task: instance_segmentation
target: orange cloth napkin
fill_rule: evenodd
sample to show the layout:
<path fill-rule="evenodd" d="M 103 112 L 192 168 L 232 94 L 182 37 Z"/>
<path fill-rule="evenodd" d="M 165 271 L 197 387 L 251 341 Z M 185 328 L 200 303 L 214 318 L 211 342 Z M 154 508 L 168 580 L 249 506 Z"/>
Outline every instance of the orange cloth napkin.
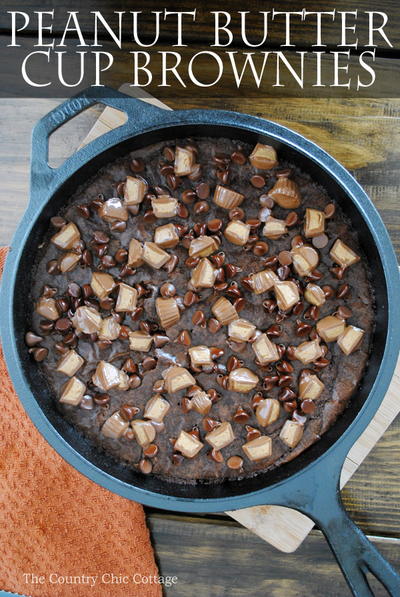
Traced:
<path fill-rule="evenodd" d="M 132 597 L 158 597 L 162 596 L 161 585 L 147 580 L 158 573 L 142 506 L 116 495 L 88 480 L 63 460 L 40 435 L 26 414 L 13 388 L 0 350 L 0 401 L 1 405 L 0 428 L 0 589 L 35 597 L 87 597 L 127 596 Z M 0 276 L 8 249 L 0 247 Z M 112 582 L 112 576 L 128 576 L 128 584 Z M 94 581 L 86 580 L 85 576 L 97 577 L 94 586 L 90 586 Z M 70 577 L 77 577 L 73 584 L 66 584 Z M 38 580 L 31 578 L 32 573 Z"/>

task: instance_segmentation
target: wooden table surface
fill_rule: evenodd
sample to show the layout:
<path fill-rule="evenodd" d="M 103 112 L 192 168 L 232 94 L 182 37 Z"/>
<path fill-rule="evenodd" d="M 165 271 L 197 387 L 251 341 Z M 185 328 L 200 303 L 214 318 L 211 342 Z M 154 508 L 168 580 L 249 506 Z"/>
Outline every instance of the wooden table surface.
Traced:
<path fill-rule="evenodd" d="M 205 517 L 199 516 L 174 515 L 148 510 L 148 518 L 162 574 L 179 575 L 179 582 L 165 591 L 167 596 L 189 597 L 197 592 L 203 597 L 221 597 L 225 595 L 255 597 L 262 594 L 286 597 L 309 595 L 342 596 L 349 594 L 324 539 L 319 531 L 314 531 L 297 552 L 291 555 L 282 554 L 227 518 L 219 515 Z M 396 249 L 400 252 L 400 202 L 398 197 L 400 181 L 400 100 L 297 100 L 267 101 L 241 98 L 240 102 L 234 100 L 224 101 L 224 107 L 259 115 L 288 125 L 318 143 L 348 167 L 366 190 L 379 210 L 387 226 Z M 343 491 L 344 502 L 354 519 L 393 563 L 400 567 L 400 418 L 398 418 L 375 447 Z M 2 148 L 0 152 L 0 245 L 8 243 L 25 208 L 29 194 L 29 171 L 30 133 L 33 125 L 41 116 L 58 104 L 61 100 L 0 100 Z M 100 109 L 92 108 L 53 135 L 50 146 L 50 162 L 55 165 L 67 157 L 84 137 L 97 117 Z M 199 107 L 199 102 L 186 101 L 187 107 Z M 222 107 L 217 100 L 208 107 Z"/>
<path fill-rule="evenodd" d="M 148 518 L 161 574 L 179 576 L 177 584 L 164 590 L 167 597 L 192 597 L 195 593 L 202 597 L 258 597 L 262 595 L 277 597 L 302 597 L 306 596 L 343 597 L 350 593 L 321 533 L 315 529 L 295 554 L 282 554 L 230 519 L 221 515 L 205 516 L 174 515 L 147 509 Z M 243 94 L 233 98 L 223 89 L 223 99 L 211 98 L 206 107 L 237 110 L 267 118 L 289 126 L 322 146 L 350 170 L 365 189 L 380 212 L 399 254 L 400 247 L 400 99 L 321 99 L 248 97 Z M 352 517 L 372 539 L 385 556 L 400 569 L 400 416 L 374 448 L 343 491 L 344 502 Z M 36 121 L 59 103 L 60 99 L 0 99 L 0 129 L 2 144 L 0 150 L 0 246 L 9 243 L 29 198 L 30 132 Z M 50 144 L 50 164 L 57 165 L 71 154 L 88 132 L 101 110 L 97 107 L 88 110 L 53 135 Z M 388 10 L 391 14 L 390 34 L 394 47 L 380 55 L 397 69 L 396 57 L 400 44 L 399 28 L 400 14 L 394 0 L 385 0 L 377 7 L 375 2 L 361 0 L 356 4 L 359 10 Z M 204 107 L 204 100 L 191 97 L 167 100 L 171 107 Z M 193 38 L 199 44 L 203 43 L 209 33 L 207 23 L 201 19 Z M 352 10 L 345 0 L 325 3 L 323 9 Z M 303 28 L 295 28 L 295 42 L 307 45 L 309 32 Z M 58 3 L 59 10 L 81 9 L 80 2 Z M 182 0 L 176 3 L 178 10 L 192 10 L 193 2 Z M 241 10 L 248 7 L 239 2 L 232 0 L 228 10 Z M 294 10 L 291 2 L 285 0 L 278 4 L 280 10 Z M 98 0 L 94 8 L 106 12 L 108 3 L 104 0 Z M 48 10 L 54 6 L 52 1 L 42 0 L 40 10 Z M 131 3 L 121 0 L 119 10 L 132 10 Z M 32 9 L 38 9 L 38 3 L 30 0 L 22 4 Z M 149 0 L 146 9 L 159 9 L 158 2 Z M 309 2 L 307 8 L 321 10 L 319 2 Z M 164 43 L 172 36 L 173 29 L 166 27 Z M 5 1 L 3 9 L 15 9 L 13 3 Z M 377 596 L 386 594 L 382 588 L 375 585 Z M 365 44 L 365 31 L 361 28 L 360 44 Z M 338 43 L 328 32 L 327 44 Z M 253 10 L 264 9 L 259 2 L 253 2 Z M 54 30 L 58 32 L 61 26 L 56 17 Z M 276 44 L 279 40 L 273 32 L 271 42 Z M 90 30 L 89 20 L 84 29 Z"/>

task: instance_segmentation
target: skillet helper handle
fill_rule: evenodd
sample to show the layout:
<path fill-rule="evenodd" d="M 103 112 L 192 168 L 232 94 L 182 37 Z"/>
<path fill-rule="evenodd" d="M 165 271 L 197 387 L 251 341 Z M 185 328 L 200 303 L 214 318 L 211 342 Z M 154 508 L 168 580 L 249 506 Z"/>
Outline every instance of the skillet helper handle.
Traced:
<path fill-rule="evenodd" d="M 329 492 L 330 496 L 325 493 L 322 500 L 318 500 L 318 508 L 314 502 L 315 509 L 308 513 L 320 527 L 325 536 L 336 559 L 355 597 L 374 597 L 366 576 L 368 571 L 381 582 L 392 597 L 400 597 L 400 576 L 391 565 L 380 553 L 348 515 L 342 503 L 339 490 L 335 493 Z"/>
<path fill-rule="evenodd" d="M 48 165 L 48 139 L 54 131 L 87 108 L 98 103 L 120 110 L 126 113 L 128 117 L 127 122 L 119 128 L 122 134 L 123 129 L 129 129 L 132 135 L 139 131 L 154 118 L 164 110 L 139 99 L 129 96 L 109 87 L 99 87 L 97 88 L 89 88 L 70 98 L 44 116 L 34 127 L 32 135 L 32 166 L 31 173 L 32 177 L 40 177 L 47 185 L 55 177 L 57 170 L 52 168 Z M 85 155 L 85 159 L 95 156 L 98 151 L 96 139 L 78 151 Z M 113 131 L 102 136 L 103 139 Z"/>

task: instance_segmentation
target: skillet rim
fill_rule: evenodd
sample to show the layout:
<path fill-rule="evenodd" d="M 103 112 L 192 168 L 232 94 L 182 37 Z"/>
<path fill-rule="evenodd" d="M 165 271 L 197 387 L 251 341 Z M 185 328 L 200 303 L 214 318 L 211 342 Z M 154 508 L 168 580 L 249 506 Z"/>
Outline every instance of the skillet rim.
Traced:
<path fill-rule="evenodd" d="M 229 510 L 261 504 L 277 499 L 279 492 L 273 490 L 292 484 L 294 488 L 299 477 L 314 476 L 315 468 L 323 466 L 324 460 L 336 461 L 335 467 L 339 471 L 348 450 L 368 424 L 379 407 L 390 381 L 396 363 L 400 341 L 400 304 L 396 303 L 396 286 L 399 282 L 397 263 L 388 234 L 377 211 L 364 191 L 347 170 L 326 152 L 299 134 L 273 122 L 244 114 L 218 110 L 187 110 L 170 112 L 157 109 L 162 118 L 154 119 L 152 126 L 140 129 L 122 127 L 112 131 L 76 153 L 56 171 L 51 185 L 47 187 L 46 200 L 39 206 L 32 200 L 14 237 L 3 275 L 1 297 L 2 312 L 7 314 L 1 318 L 1 330 L 4 341 L 4 351 L 9 371 L 26 410 L 39 430 L 49 442 L 69 463 L 95 482 L 121 495 L 148 505 L 174 510 L 208 512 L 222 510 Z M 86 459 L 64 440 L 46 417 L 26 382 L 19 360 L 18 350 L 12 330 L 13 316 L 12 308 L 15 278 L 19 263 L 26 241 L 40 214 L 60 186 L 95 157 L 107 152 L 129 138 L 157 129 L 178 126 L 209 124 L 212 122 L 219 125 L 255 132 L 261 136 L 268 136 L 298 152 L 315 162 L 341 187 L 346 195 L 354 204 L 368 227 L 375 242 L 386 281 L 388 304 L 388 327 L 384 351 L 375 381 L 363 406 L 340 438 L 321 455 L 299 471 L 280 482 L 249 493 L 223 498 L 190 498 L 173 496 L 146 490 L 120 480 L 105 472 Z"/>

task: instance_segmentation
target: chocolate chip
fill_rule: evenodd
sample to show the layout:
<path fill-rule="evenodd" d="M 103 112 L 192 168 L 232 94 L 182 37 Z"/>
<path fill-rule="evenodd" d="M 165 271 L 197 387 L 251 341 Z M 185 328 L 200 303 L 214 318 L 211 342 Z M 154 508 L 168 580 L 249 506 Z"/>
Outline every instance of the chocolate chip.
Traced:
<path fill-rule="evenodd" d="M 264 264 L 266 268 L 270 268 L 274 269 L 274 268 L 278 263 L 278 257 L 275 255 L 268 257 L 264 260 Z M 284 265 L 286 264 L 281 264 Z"/>
<path fill-rule="evenodd" d="M 192 321 L 193 325 L 202 325 L 205 321 L 205 316 L 203 311 L 201 310 L 197 310 L 193 313 L 192 317 Z"/>
<path fill-rule="evenodd" d="M 307 277 L 308 280 L 311 281 L 318 281 L 323 278 L 323 273 L 318 270 L 313 270 Z"/>
<path fill-rule="evenodd" d="M 220 450 L 212 449 L 210 453 L 209 451 L 209 457 L 213 460 L 218 463 L 222 463 L 224 460 L 224 458 Z"/>
<path fill-rule="evenodd" d="M 155 444 L 149 444 L 148 446 L 143 449 L 143 454 L 149 458 L 154 458 L 157 454 L 159 450 L 157 445 Z"/>
<path fill-rule="evenodd" d="M 277 375 L 266 375 L 263 380 L 263 389 L 267 391 L 269 391 L 275 386 L 276 386 L 279 380 L 279 376 Z M 261 397 L 262 399 L 262 394 Z"/>
<path fill-rule="evenodd" d="M 336 316 L 342 319 L 346 319 L 352 316 L 352 312 L 348 307 L 344 306 L 340 306 L 337 311 L 336 314 Z"/>
<path fill-rule="evenodd" d="M 275 300 L 271 299 L 265 299 L 263 302 L 263 307 L 267 312 L 271 313 L 277 308 L 277 304 Z"/>
<path fill-rule="evenodd" d="M 153 339 L 154 346 L 157 348 L 161 348 L 167 344 L 170 340 L 168 336 L 161 334 L 154 334 Z"/>
<path fill-rule="evenodd" d="M 109 269 L 115 266 L 116 264 L 115 260 L 114 259 L 111 255 L 104 255 L 101 259 L 101 263 L 104 269 Z"/>
<path fill-rule="evenodd" d="M 288 387 L 284 387 L 280 393 L 279 392 L 278 398 L 281 402 L 292 401 L 294 401 L 297 397 L 295 393 L 292 389 Z"/>
<path fill-rule="evenodd" d="M 262 194 L 259 198 L 260 205 L 263 207 L 265 207 L 271 210 L 274 206 L 275 204 L 273 200 L 270 196 L 266 194 Z"/>
<path fill-rule="evenodd" d="M 296 212 L 292 211 L 293 212 L 289 212 L 285 219 L 285 223 L 287 227 L 291 227 L 298 223 L 298 216 Z"/>
<path fill-rule="evenodd" d="M 71 297 L 76 298 L 80 297 L 82 292 L 80 287 L 77 283 L 73 282 L 71 282 L 68 284 L 67 291 L 68 293 Z"/>
<path fill-rule="evenodd" d="M 174 453 L 171 457 L 172 464 L 176 466 L 179 466 L 184 460 L 184 459 L 183 455 L 176 453 Z"/>
<path fill-rule="evenodd" d="M 69 350 L 68 346 L 66 346 L 61 342 L 56 342 L 54 345 L 55 350 L 60 354 L 66 354 Z"/>
<path fill-rule="evenodd" d="M 300 236 L 302 235 L 296 235 L 292 238 L 291 245 L 292 249 L 297 248 L 304 245 L 304 242 L 302 237 Z"/>
<path fill-rule="evenodd" d="M 42 296 L 49 298 L 54 297 L 57 293 L 57 288 L 51 287 L 47 285 L 46 284 L 43 288 L 42 292 Z"/>
<path fill-rule="evenodd" d="M 226 277 L 229 278 L 234 277 L 236 274 L 241 272 L 242 270 L 242 268 L 233 264 L 226 264 L 224 268 L 225 269 Z"/>
<path fill-rule="evenodd" d="M 109 243 L 110 239 L 110 237 L 104 232 L 99 230 L 95 230 L 93 233 L 93 237 L 94 241 L 98 244 L 105 244 Z"/>
<path fill-rule="evenodd" d="M 48 353 L 48 349 L 44 347 L 37 347 L 39 348 L 34 348 L 32 351 L 32 355 L 35 361 L 37 362 L 41 362 L 47 357 Z"/>
<path fill-rule="evenodd" d="M 185 307 L 189 307 L 191 306 L 198 301 L 198 297 L 197 296 L 194 292 L 189 290 L 189 291 L 186 292 L 183 298 L 183 302 Z"/>
<path fill-rule="evenodd" d="M 220 425 L 220 422 L 216 420 L 211 417 L 205 417 L 203 420 L 202 424 L 203 428 L 206 432 L 210 432 L 211 431 Z"/>
<path fill-rule="evenodd" d="M 196 193 L 199 198 L 199 199 L 204 200 L 208 198 L 210 194 L 210 187 L 208 183 L 203 182 L 199 184 L 195 187 Z"/>
<path fill-rule="evenodd" d="M 261 436 L 261 432 L 257 429 L 247 424 L 245 428 L 247 432 L 246 439 L 247 443 L 248 442 L 258 438 Z"/>
<path fill-rule="evenodd" d="M 128 357 L 122 366 L 122 370 L 126 371 L 128 373 L 136 373 L 137 371 L 137 366 L 136 364 L 131 357 Z"/>
<path fill-rule="evenodd" d="M 176 294 L 176 289 L 175 287 L 172 283 L 168 282 L 163 283 L 160 288 L 160 293 L 162 297 L 174 297 Z"/>
<path fill-rule="evenodd" d="M 277 269 L 277 272 L 278 276 L 282 281 L 287 280 L 290 274 L 290 269 L 288 265 L 283 265 Z"/>
<path fill-rule="evenodd" d="M 245 423 L 249 420 L 250 416 L 242 407 L 238 407 L 233 416 L 234 423 L 235 422 L 241 424 Z"/>
<path fill-rule="evenodd" d="M 328 366 L 330 361 L 327 358 L 321 357 L 315 361 L 314 362 L 314 367 L 320 369 L 324 368 Z"/>
<path fill-rule="evenodd" d="M 112 231 L 119 232 L 123 232 L 125 231 L 127 227 L 127 223 L 124 221 L 115 221 L 117 222 L 113 222 L 110 224 L 110 228 Z"/>
<path fill-rule="evenodd" d="M 67 222 L 66 221 L 63 217 L 59 216 L 55 216 L 50 219 L 50 221 L 51 225 L 55 228 L 58 229 L 62 228 Z"/>
<path fill-rule="evenodd" d="M 58 332 L 65 333 L 72 328 L 72 324 L 71 320 L 65 317 L 62 318 L 59 318 L 55 323 L 55 328 Z"/>
<path fill-rule="evenodd" d="M 90 210 L 88 205 L 84 204 L 81 204 L 76 206 L 76 209 L 78 213 L 78 215 L 86 219 L 88 219 L 90 216 Z"/>
<path fill-rule="evenodd" d="M 181 197 L 181 199 L 184 203 L 189 204 L 194 202 L 197 198 L 197 196 L 195 192 L 191 189 L 186 189 L 182 192 Z"/>
<path fill-rule="evenodd" d="M 329 240 L 327 235 L 323 233 L 313 238 L 312 241 L 313 246 L 318 249 L 321 249 L 327 246 Z"/>
<path fill-rule="evenodd" d="M 149 371 L 154 369 L 157 365 L 157 361 L 154 357 L 148 356 L 146 356 L 143 360 L 141 364 L 143 372 L 144 371 Z"/>
<path fill-rule="evenodd" d="M 130 166 L 131 170 L 135 173 L 142 172 L 144 169 L 144 163 L 142 159 L 140 158 L 135 158 L 131 161 Z"/>
<path fill-rule="evenodd" d="M 208 321 L 207 326 L 208 330 L 213 334 L 217 332 L 221 329 L 221 325 L 219 321 L 218 320 L 214 318 L 210 318 Z"/>
<path fill-rule="evenodd" d="M 244 309 L 246 305 L 246 301 L 245 299 L 241 297 L 242 298 L 238 298 L 234 301 L 233 305 L 235 309 L 238 313 Z"/>
<path fill-rule="evenodd" d="M 294 306 L 292 310 L 293 315 L 299 315 L 303 312 L 304 306 L 304 305 L 302 301 L 298 301 Z"/>
<path fill-rule="evenodd" d="M 334 292 L 333 288 L 329 285 L 325 285 L 321 287 L 327 300 L 333 297 L 334 296 Z"/>
<path fill-rule="evenodd" d="M 220 181 L 224 184 L 226 184 L 230 181 L 229 180 L 230 171 L 227 169 L 222 170 L 218 169 L 215 173 L 215 174 Z"/>
<path fill-rule="evenodd" d="M 118 263 L 124 263 L 127 259 L 128 255 L 128 251 L 126 249 L 122 248 L 119 248 L 114 255 L 114 260 Z"/>
<path fill-rule="evenodd" d="M 191 344 L 191 336 L 188 330 L 182 330 L 178 336 L 176 341 L 181 344 L 185 346 L 190 346 Z"/>
<path fill-rule="evenodd" d="M 38 335 L 31 331 L 30 331 L 25 334 L 25 342 L 28 347 L 32 347 L 40 343 L 43 339 L 43 337 Z"/>
<path fill-rule="evenodd" d="M 312 328 L 312 326 L 300 320 L 296 320 L 296 335 L 300 337 L 306 336 L 311 332 Z"/>
<path fill-rule="evenodd" d="M 142 381 L 140 377 L 138 375 L 134 374 L 130 376 L 129 381 L 129 386 L 131 389 L 135 389 L 141 385 Z"/>
<path fill-rule="evenodd" d="M 270 337 L 279 337 L 282 333 L 282 326 L 278 324 L 273 324 L 267 329 L 266 334 Z"/>
<path fill-rule="evenodd" d="M 330 268 L 331 273 L 339 280 L 341 280 L 343 277 L 345 273 L 346 269 L 345 267 L 333 266 L 335 267 Z"/>
<path fill-rule="evenodd" d="M 121 416 L 124 420 L 129 422 L 130 421 L 140 412 L 138 407 L 128 404 L 124 404 L 120 407 L 119 412 Z"/>
<path fill-rule="evenodd" d="M 91 395 L 85 394 L 87 395 L 84 395 L 79 405 L 81 409 L 88 410 L 92 410 L 94 407 L 94 403 L 93 399 Z"/>
<path fill-rule="evenodd" d="M 181 203 L 178 203 L 177 216 L 184 219 L 189 217 L 189 212 L 186 206 Z"/>
<path fill-rule="evenodd" d="M 90 207 L 92 207 L 94 209 L 98 209 L 102 207 L 104 202 L 104 196 L 101 194 L 99 194 L 95 199 L 90 202 Z"/>
<path fill-rule="evenodd" d="M 210 208 L 208 203 L 204 200 L 203 200 L 195 203 L 193 208 L 196 215 L 204 214 L 208 212 Z"/>
<path fill-rule="evenodd" d="M 167 176 L 169 174 L 174 174 L 174 169 L 173 165 L 169 164 L 162 164 L 160 168 L 160 172 L 163 176 Z"/>
<path fill-rule="evenodd" d="M 331 203 L 327 205 L 326 206 L 324 210 L 325 216 L 327 218 L 332 218 L 336 210 L 335 204 Z"/>
<path fill-rule="evenodd" d="M 284 402 L 283 407 L 286 412 L 290 414 L 294 412 L 296 410 L 297 406 L 297 402 L 294 400 L 292 401 L 288 401 Z"/>
<path fill-rule="evenodd" d="M 337 288 L 336 295 L 337 298 L 342 299 L 348 296 L 350 291 L 350 287 L 349 284 L 342 284 Z"/>
<path fill-rule="evenodd" d="M 253 246 L 252 250 L 254 255 L 258 256 L 262 256 L 266 254 L 269 250 L 269 246 L 266 242 L 262 241 L 257 241 Z"/>
<path fill-rule="evenodd" d="M 195 268 L 198 264 L 200 260 L 200 258 L 198 257 L 188 257 L 185 261 L 185 265 L 190 268 Z"/>
<path fill-rule="evenodd" d="M 57 260 L 51 260 L 47 262 L 46 269 L 48 274 L 55 275 L 60 273 L 60 272 Z"/>
<path fill-rule="evenodd" d="M 243 220 L 245 216 L 243 209 L 239 207 L 235 207 L 230 210 L 228 215 L 230 220 Z"/>
<path fill-rule="evenodd" d="M 237 150 L 231 153 L 231 160 L 235 163 L 239 165 L 243 165 L 246 163 L 247 159 L 245 155 L 244 155 L 242 151 Z"/>
<path fill-rule="evenodd" d="M 114 307 L 115 303 L 115 301 L 110 297 L 106 297 L 100 301 L 100 307 L 104 310 L 110 310 Z"/>
<path fill-rule="evenodd" d="M 257 188 L 262 188 L 265 184 L 265 180 L 263 176 L 256 174 L 257 175 L 253 175 L 250 179 L 250 183 L 253 184 L 251 185 Z"/>
<path fill-rule="evenodd" d="M 166 263 L 163 267 L 167 272 L 168 273 L 172 273 L 175 269 L 178 263 L 179 259 L 176 255 L 173 255 Z"/>
<path fill-rule="evenodd" d="M 105 393 L 103 394 L 99 393 L 95 393 L 97 394 L 94 394 L 93 399 L 95 403 L 96 404 L 100 406 L 104 406 L 110 402 L 110 398 L 109 394 Z"/>
<path fill-rule="evenodd" d="M 148 224 L 153 223 L 156 221 L 156 218 L 154 214 L 153 210 L 148 210 L 144 213 L 143 217 L 143 221 Z"/>
<path fill-rule="evenodd" d="M 169 162 L 173 162 L 175 158 L 175 152 L 173 148 L 168 146 L 165 146 L 162 153 L 163 153 L 163 157 Z"/>
<path fill-rule="evenodd" d="M 152 463 L 147 459 L 142 459 L 139 464 L 139 468 L 142 473 L 145 474 L 150 474 L 152 471 Z"/>
<path fill-rule="evenodd" d="M 93 263 L 93 257 L 91 252 L 87 249 L 85 249 L 82 253 L 81 261 L 83 265 L 87 266 L 91 266 Z"/>
<path fill-rule="evenodd" d="M 222 220 L 218 218 L 214 218 L 214 219 L 208 221 L 207 223 L 207 227 L 209 231 L 214 232 L 218 232 L 222 227 Z"/>
<path fill-rule="evenodd" d="M 233 470 L 238 470 L 242 468 L 243 464 L 243 459 L 239 456 L 234 455 L 228 458 L 227 463 L 228 468 L 232 469 Z"/>
<path fill-rule="evenodd" d="M 136 270 L 133 268 L 127 265 L 124 265 L 119 271 L 119 276 L 122 278 L 133 275 L 136 273 Z"/>
<path fill-rule="evenodd" d="M 313 400 L 311 400 L 307 399 L 307 400 L 302 401 L 300 406 L 302 411 L 306 414 L 312 414 L 315 412 L 316 408 L 316 406 Z"/>

